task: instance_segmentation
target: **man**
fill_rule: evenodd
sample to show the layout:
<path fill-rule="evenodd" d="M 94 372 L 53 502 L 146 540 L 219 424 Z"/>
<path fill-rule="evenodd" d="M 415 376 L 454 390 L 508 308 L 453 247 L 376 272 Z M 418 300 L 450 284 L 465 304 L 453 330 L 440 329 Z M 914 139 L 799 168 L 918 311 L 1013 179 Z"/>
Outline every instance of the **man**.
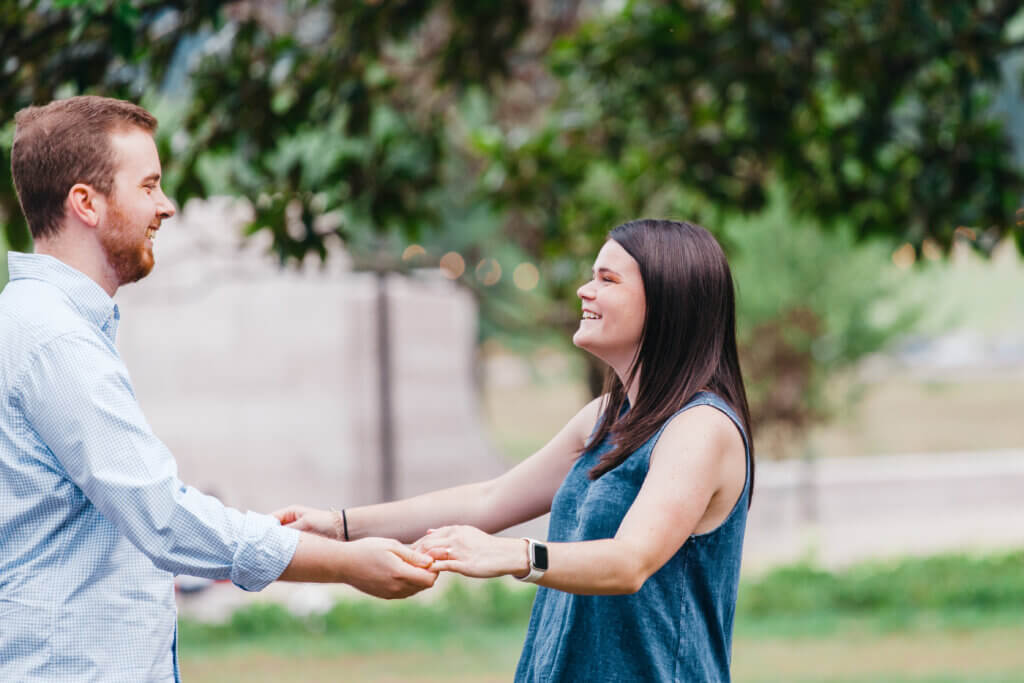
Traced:
<path fill-rule="evenodd" d="M 345 582 L 379 597 L 404 597 L 434 584 L 430 558 L 384 538 L 342 543 L 284 528 L 273 517 L 236 511 L 180 482 L 172 455 L 152 433 L 136 401 L 128 373 L 113 344 L 121 313 L 112 298 L 120 286 L 144 278 L 154 266 L 153 239 L 176 210 L 160 188 L 161 167 L 153 137 L 157 119 L 133 103 L 96 97 L 75 97 L 18 112 L 12 151 L 12 178 L 35 241 L 35 254 L 9 254 L 10 282 L 0 296 L 0 583 L 0 681 L 177 681 L 176 616 L 172 578 L 177 573 L 230 580 L 246 590 L 260 590 L 274 580 Z"/>

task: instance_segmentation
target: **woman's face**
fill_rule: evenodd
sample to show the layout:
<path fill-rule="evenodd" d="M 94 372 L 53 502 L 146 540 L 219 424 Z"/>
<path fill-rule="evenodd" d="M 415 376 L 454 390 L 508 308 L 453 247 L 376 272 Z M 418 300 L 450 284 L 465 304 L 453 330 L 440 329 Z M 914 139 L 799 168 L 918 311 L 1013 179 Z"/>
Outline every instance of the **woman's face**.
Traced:
<path fill-rule="evenodd" d="M 644 288 L 638 264 L 626 250 L 613 240 L 607 240 L 594 262 L 592 279 L 576 291 L 582 302 L 582 314 L 579 327 L 573 337 L 574 344 L 607 362 L 623 378 L 640 344 L 645 318 L 646 305 Z"/>

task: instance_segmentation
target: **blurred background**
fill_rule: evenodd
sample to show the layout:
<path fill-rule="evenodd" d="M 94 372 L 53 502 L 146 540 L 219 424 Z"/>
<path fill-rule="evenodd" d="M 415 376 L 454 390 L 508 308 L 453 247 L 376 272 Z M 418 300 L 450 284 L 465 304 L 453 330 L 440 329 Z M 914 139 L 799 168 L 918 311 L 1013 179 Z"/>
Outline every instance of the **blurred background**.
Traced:
<path fill-rule="evenodd" d="M 120 292 L 120 345 L 148 419 L 180 463 L 182 478 L 238 507 L 269 511 L 292 502 L 339 507 L 384 500 L 497 474 L 543 445 L 598 389 L 603 370 L 569 343 L 580 313 L 575 294 L 610 228 L 640 216 L 683 218 L 706 225 L 726 247 L 737 283 L 740 351 L 756 429 L 758 480 L 748 530 L 733 652 L 736 681 L 1024 681 L 1024 326 L 1024 14 L 1017 1 L 711 1 L 542 0 L 393 2 L 28 0 L 0 9 L 0 249 L 32 249 L 8 173 L 14 113 L 22 107 L 85 92 L 133 99 L 157 114 L 165 190 L 182 211 L 160 232 L 155 273 Z M 194 680 L 510 681 L 525 630 L 533 590 L 510 581 L 476 582 L 447 578 L 435 589 L 401 604 L 372 601 L 342 587 L 273 586 L 261 594 L 181 579 L 181 651 L 185 677 Z M 527 530 L 543 538 L 544 519 Z"/>

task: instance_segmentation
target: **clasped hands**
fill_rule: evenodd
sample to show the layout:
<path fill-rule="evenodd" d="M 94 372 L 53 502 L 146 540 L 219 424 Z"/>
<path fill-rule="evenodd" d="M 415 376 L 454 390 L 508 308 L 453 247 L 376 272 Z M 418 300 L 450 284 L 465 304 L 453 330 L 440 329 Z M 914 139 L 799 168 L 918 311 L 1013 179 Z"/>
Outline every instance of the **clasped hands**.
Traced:
<path fill-rule="evenodd" d="M 368 538 L 347 542 L 347 547 L 364 557 L 365 570 L 397 574 L 401 586 L 392 591 L 389 586 L 382 589 L 368 582 L 350 581 L 353 586 L 379 597 L 405 597 L 433 585 L 433 579 L 428 583 L 415 573 L 422 575 L 424 569 L 435 578 L 441 571 L 449 571 L 476 578 L 490 578 L 508 574 L 524 577 L 529 571 L 528 546 L 523 539 L 493 536 L 471 526 L 456 525 L 432 529 L 409 546 L 392 539 Z M 336 511 L 294 505 L 273 513 L 283 526 L 337 540 L 342 540 Z M 394 556 L 406 563 L 406 570 L 394 561 Z M 393 555 L 390 560 L 380 557 L 381 553 Z"/>

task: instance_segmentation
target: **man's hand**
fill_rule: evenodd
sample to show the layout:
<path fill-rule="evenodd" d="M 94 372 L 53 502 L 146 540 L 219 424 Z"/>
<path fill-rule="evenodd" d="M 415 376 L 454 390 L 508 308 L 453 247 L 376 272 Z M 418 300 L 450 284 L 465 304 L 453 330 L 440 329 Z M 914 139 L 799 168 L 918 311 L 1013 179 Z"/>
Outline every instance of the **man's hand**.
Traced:
<path fill-rule="evenodd" d="M 430 569 L 433 559 L 392 539 L 368 538 L 347 543 L 344 547 L 350 560 L 346 575 L 345 582 L 366 593 L 382 598 L 403 598 L 433 586 L 438 574 Z"/>
<path fill-rule="evenodd" d="M 279 521 L 281 525 L 337 540 L 344 540 L 342 526 L 339 514 L 331 510 L 323 510 L 301 505 L 292 505 L 272 513 Z"/>

